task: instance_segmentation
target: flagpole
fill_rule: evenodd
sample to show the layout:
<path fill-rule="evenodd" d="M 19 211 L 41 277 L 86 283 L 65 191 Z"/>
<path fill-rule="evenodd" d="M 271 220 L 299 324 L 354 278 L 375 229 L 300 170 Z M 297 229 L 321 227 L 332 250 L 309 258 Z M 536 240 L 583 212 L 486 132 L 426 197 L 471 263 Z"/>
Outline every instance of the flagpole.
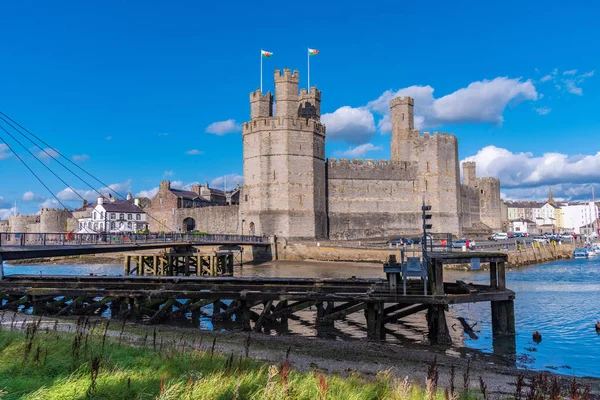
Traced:
<path fill-rule="evenodd" d="M 262 94 L 263 84 L 263 60 L 262 51 L 261 49 L 260 56 L 260 88 Z"/>
<path fill-rule="evenodd" d="M 308 93 L 310 93 L 310 51 L 307 50 L 307 54 L 308 72 L 308 88 Z"/>

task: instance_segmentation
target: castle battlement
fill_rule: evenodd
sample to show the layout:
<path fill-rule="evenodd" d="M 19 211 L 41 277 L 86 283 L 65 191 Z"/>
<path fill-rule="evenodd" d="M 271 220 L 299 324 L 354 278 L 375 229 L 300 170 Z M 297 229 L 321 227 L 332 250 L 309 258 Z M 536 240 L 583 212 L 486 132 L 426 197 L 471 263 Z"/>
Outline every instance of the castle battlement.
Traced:
<path fill-rule="evenodd" d="M 305 98 L 303 97 L 310 98 L 315 98 L 319 100 L 321 100 L 321 91 L 319 90 L 314 86 L 310 88 L 310 92 L 305 88 L 301 88 L 300 91 L 300 98 Z"/>
<path fill-rule="evenodd" d="M 393 98 L 390 102 L 390 107 L 393 107 L 399 105 L 407 105 L 414 106 L 414 99 L 408 96 L 403 96 L 405 97 L 397 97 Z"/>
<path fill-rule="evenodd" d="M 417 164 L 408 162 L 398 163 L 390 163 L 389 160 L 357 159 L 351 160 L 347 158 L 331 158 L 327 159 L 328 173 L 328 179 L 348 179 L 371 180 L 412 180 L 416 179 L 417 173 Z"/>
<path fill-rule="evenodd" d="M 325 126 L 318 121 L 311 119 L 300 118 L 280 117 L 270 117 L 268 118 L 258 118 L 251 121 L 247 122 L 242 125 L 242 135 L 267 130 L 280 130 L 284 129 L 310 131 L 324 136 L 326 132 Z"/>
<path fill-rule="evenodd" d="M 279 81 L 292 81 L 299 82 L 299 71 L 294 69 L 293 73 L 289 68 L 285 68 L 282 74 L 281 70 L 277 69 L 274 70 L 274 78 L 276 82 Z"/>
<path fill-rule="evenodd" d="M 418 129 L 417 131 L 413 131 L 413 133 L 416 132 L 419 138 L 426 141 L 429 140 L 433 141 L 452 142 L 457 142 L 457 139 L 455 135 L 444 132 L 432 132 L 434 133 L 426 132 L 422 132 L 420 135 Z"/>
<path fill-rule="evenodd" d="M 250 97 L 251 101 L 254 100 L 263 99 L 267 100 L 274 95 L 270 93 L 270 91 L 264 94 L 262 92 L 260 89 L 258 89 L 250 93 Z"/>

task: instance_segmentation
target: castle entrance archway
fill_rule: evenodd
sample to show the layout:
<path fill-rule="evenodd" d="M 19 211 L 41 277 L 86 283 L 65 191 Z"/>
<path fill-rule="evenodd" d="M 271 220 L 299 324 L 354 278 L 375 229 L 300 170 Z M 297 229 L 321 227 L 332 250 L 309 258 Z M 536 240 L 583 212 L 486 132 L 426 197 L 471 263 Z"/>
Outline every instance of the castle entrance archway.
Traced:
<path fill-rule="evenodd" d="M 249 225 L 249 235 L 255 235 L 255 226 L 254 222 L 251 222 Z"/>
<path fill-rule="evenodd" d="M 186 232 L 192 232 L 195 230 L 196 226 L 195 220 L 193 218 L 189 217 L 188 217 L 183 220 L 183 231 Z"/>

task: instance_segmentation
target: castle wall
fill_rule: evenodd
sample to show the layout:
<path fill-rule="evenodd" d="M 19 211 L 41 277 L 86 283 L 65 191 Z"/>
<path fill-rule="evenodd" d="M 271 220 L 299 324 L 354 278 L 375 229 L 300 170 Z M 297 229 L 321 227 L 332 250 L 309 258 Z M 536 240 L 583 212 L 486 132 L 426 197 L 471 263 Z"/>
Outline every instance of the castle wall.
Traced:
<path fill-rule="evenodd" d="M 495 231 L 500 231 L 502 228 L 502 210 L 500 194 L 500 181 L 495 178 L 478 178 L 478 186 L 480 199 L 481 221 Z"/>
<path fill-rule="evenodd" d="M 50 209 L 41 209 L 40 216 L 40 222 L 39 233 L 66 233 L 68 225 L 67 221 L 72 217 L 72 213 L 68 210 Z"/>
<path fill-rule="evenodd" d="M 336 240 L 381 237 L 387 235 L 416 234 L 420 232 L 421 217 L 420 212 L 420 196 L 417 185 L 417 163 L 405 163 L 391 164 L 386 160 L 363 160 L 328 159 L 327 172 L 329 237 Z"/>
<path fill-rule="evenodd" d="M 464 184 L 460 184 L 461 202 L 461 218 L 462 228 L 465 230 L 472 228 L 480 221 L 480 202 L 477 188 L 472 187 Z"/>
<path fill-rule="evenodd" d="M 180 208 L 169 210 L 155 210 L 149 209 L 148 213 L 154 217 L 148 219 L 150 232 L 157 232 L 165 230 L 161 223 L 172 229 L 180 228 L 180 231 L 184 225 L 183 221 L 187 218 L 193 218 L 195 222 L 195 231 L 206 232 L 212 234 L 241 234 L 241 228 L 238 205 L 230 205 L 226 206 L 215 206 L 191 208 Z"/>
<path fill-rule="evenodd" d="M 27 233 L 29 225 L 34 224 L 38 221 L 38 215 L 12 215 L 8 217 L 11 233 Z M 36 233 L 40 229 L 35 229 Z"/>

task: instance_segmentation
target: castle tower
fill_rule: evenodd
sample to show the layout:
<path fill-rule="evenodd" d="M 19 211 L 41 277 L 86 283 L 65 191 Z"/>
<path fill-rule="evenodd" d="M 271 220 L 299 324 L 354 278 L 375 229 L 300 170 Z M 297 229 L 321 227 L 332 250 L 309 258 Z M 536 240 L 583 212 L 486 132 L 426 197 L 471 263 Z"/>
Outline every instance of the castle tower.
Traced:
<path fill-rule="evenodd" d="M 471 186 L 475 186 L 476 184 L 476 163 L 474 162 L 465 162 L 462 164 L 463 172 L 463 181 L 465 185 Z"/>
<path fill-rule="evenodd" d="M 553 189 L 549 188 L 549 197 L 547 202 L 551 204 L 555 204 L 555 202 L 553 198 L 552 190 Z"/>
<path fill-rule="evenodd" d="M 320 106 L 321 94 L 315 87 L 309 92 L 304 90 L 298 95 L 299 72 L 286 69 L 282 73 L 275 69 L 275 116 L 261 112 L 254 112 L 251 94 L 251 120 L 242 126 L 243 145 L 244 177 L 243 195 L 240 200 L 240 218 L 242 222 L 242 234 L 275 235 L 290 238 L 321 238 L 326 236 L 325 191 L 325 161 L 324 154 L 325 128 L 320 122 Z"/>
<path fill-rule="evenodd" d="M 251 115 L 251 119 L 260 118 L 266 118 L 272 116 L 273 96 L 269 91 L 264 96 L 260 90 L 256 90 L 255 92 L 250 93 Z"/>
<path fill-rule="evenodd" d="M 299 78 L 299 72 L 296 70 L 292 73 L 290 69 L 285 69 L 281 75 L 279 70 L 275 70 L 275 76 L 274 76 L 276 92 L 276 116 L 280 117 L 293 118 L 298 117 L 298 102 L 299 98 L 298 94 Z"/>
<path fill-rule="evenodd" d="M 391 162 L 413 161 L 417 161 L 411 145 L 414 143 L 410 140 L 414 137 L 414 100 L 409 97 L 396 97 L 390 101 L 390 115 L 392 126 L 392 135 L 390 144 L 391 156 Z"/>

